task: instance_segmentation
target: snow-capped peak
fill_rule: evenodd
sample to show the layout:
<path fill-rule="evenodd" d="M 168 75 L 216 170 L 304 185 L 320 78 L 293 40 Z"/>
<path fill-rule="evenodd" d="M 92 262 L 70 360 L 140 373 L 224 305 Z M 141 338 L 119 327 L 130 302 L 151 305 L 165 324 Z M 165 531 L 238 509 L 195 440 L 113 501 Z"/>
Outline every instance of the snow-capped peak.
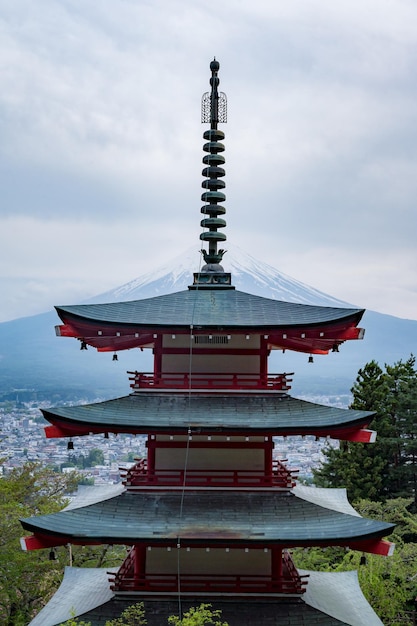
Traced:
<path fill-rule="evenodd" d="M 346 303 L 300 282 L 280 272 L 271 266 L 256 259 L 235 245 L 227 245 L 227 252 L 222 262 L 225 271 L 232 273 L 232 284 L 239 290 L 256 295 L 291 302 L 324 306 L 350 306 Z M 197 246 L 193 246 L 170 262 L 138 277 L 131 281 L 88 300 L 89 303 L 98 303 L 134 300 L 157 296 L 187 289 L 193 280 L 193 272 L 199 271 L 201 262 Z"/>

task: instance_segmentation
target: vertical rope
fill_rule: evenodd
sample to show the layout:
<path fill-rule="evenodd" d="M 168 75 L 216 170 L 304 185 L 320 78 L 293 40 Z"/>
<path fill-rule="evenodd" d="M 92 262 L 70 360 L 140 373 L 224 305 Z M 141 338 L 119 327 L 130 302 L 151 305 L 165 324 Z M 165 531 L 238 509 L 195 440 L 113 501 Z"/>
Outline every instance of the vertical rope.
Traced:
<path fill-rule="evenodd" d="M 196 303 L 198 292 L 198 283 L 197 283 L 193 305 L 190 328 L 189 342 L 188 387 L 188 402 L 190 407 L 191 401 L 192 379 L 193 366 L 192 368 L 193 352 L 193 333 L 195 314 Z M 183 479 L 180 504 L 179 524 L 181 524 L 183 516 L 188 465 L 191 436 L 191 424 L 188 425 L 183 474 Z M 178 606 L 178 614 L 180 619 L 182 619 L 181 575 L 181 537 L 177 536 L 177 584 Z M 201 267 L 201 254 L 200 257 L 198 273 L 200 275 Z"/>

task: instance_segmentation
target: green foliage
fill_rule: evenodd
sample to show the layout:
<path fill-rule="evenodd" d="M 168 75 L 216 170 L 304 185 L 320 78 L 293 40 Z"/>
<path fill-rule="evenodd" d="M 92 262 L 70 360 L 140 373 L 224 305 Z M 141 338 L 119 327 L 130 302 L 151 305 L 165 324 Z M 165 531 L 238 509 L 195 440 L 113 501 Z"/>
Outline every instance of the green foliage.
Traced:
<path fill-rule="evenodd" d="M 144 603 L 140 602 L 126 608 L 122 613 L 120 617 L 109 620 L 106 621 L 105 626 L 146 626 L 147 622 L 145 616 Z M 72 617 L 64 622 L 65 626 L 91 626 L 91 622 L 80 621 L 76 618 Z"/>
<path fill-rule="evenodd" d="M 389 539 L 395 543 L 396 547 L 393 555 L 387 558 L 368 554 L 366 567 L 359 567 L 359 579 L 363 592 L 384 623 L 400 623 L 395 621 L 398 615 L 406 611 L 412 611 L 415 607 L 415 598 L 417 594 L 417 580 L 415 566 L 417 558 L 417 517 L 410 510 L 413 499 L 399 498 L 379 503 L 362 500 L 355 505 L 361 515 L 393 523 L 397 525 Z M 358 555 L 356 554 L 356 564 L 353 560 L 351 567 L 357 568 Z"/>
<path fill-rule="evenodd" d="M 318 486 L 337 487 L 346 487 L 350 500 L 355 501 L 362 498 L 376 500 L 412 496 L 417 503 L 417 375 L 415 368 L 415 359 L 412 355 L 406 362 L 400 361 L 392 366 L 385 365 L 385 371 L 373 360 L 360 369 L 352 390 L 353 396 L 352 409 L 376 412 L 369 427 L 377 431 L 377 441 L 373 444 L 364 444 L 348 442 L 342 442 L 339 448 L 328 447 L 324 449 L 326 460 L 322 467 L 314 472 L 315 482 Z"/>
<path fill-rule="evenodd" d="M 186 612 L 182 618 L 174 615 L 168 618 L 168 624 L 171 624 L 175 626 L 229 626 L 226 622 L 221 621 L 221 610 L 211 610 L 211 604 L 202 603 L 199 607 L 195 608 L 195 607 L 190 608 L 190 610 Z"/>
<path fill-rule="evenodd" d="M 84 486 L 93 486 L 95 483 L 94 477 L 89 477 L 85 476 L 81 479 L 80 479 L 78 484 Z"/>
<path fill-rule="evenodd" d="M 75 618 L 69 618 L 71 619 L 67 620 L 64 622 L 65 626 L 91 626 L 91 622 L 80 621 Z"/>
<path fill-rule="evenodd" d="M 68 501 L 67 495 L 75 491 L 80 477 L 77 471 L 63 474 L 34 462 L 28 462 L 0 478 L 0 623 L 5 626 L 25 626 L 51 597 L 61 582 L 64 566 L 70 564 L 70 550 L 66 545 L 55 549 L 56 560 L 48 560 L 49 551 L 44 550 L 24 552 L 21 548 L 20 537 L 24 534 L 19 519 L 33 516 L 53 513 L 62 509 Z M 73 566 L 100 567 L 108 567 L 119 565 L 125 555 L 123 547 L 111 547 L 105 545 L 97 547 L 83 547 L 73 546 L 71 551 Z"/>
<path fill-rule="evenodd" d="M 72 565 L 75 567 L 114 567 L 119 566 L 126 556 L 126 550 L 124 546 L 120 545 L 112 545 L 104 544 L 99 546 L 72 546 Z"/>
<path fill-rule="evenodd" d="M 143 626 L 147 624 L 147 620 L 145 618 L 145 614 L 144 605 L 142 601 L 129 607 L 125 609 L 122 613 L 120 618 L 113 619 L 109 621 L 106 621 L 106 626 Z"/>
<path fill-rule="evenodd" d="M 297 550 L 296 561 L 298 566 L 315 569 L 315 561 L 319 568 L 335 571 L 358 568 L 361 587 L 366 597 L 384 623 L 397 624 L 413 624 L 410 612 L 415 609 L 414 602 L 417 592 L 417 578 L 414 565 L 417 557 L 417 520 L 413 512 L 417 511 L 417 373 L 415 369 L 415 360 L 412 355 L 407 361 L 388 365 L 383 369 L 373 360 L 360 370 L 352 390 L 353 396 L 352 409 L 374 411 L 376 415 L 369 426 L 377 432 L 376 444 L 365 444 L 342 442 L 339 449 L 326 448 L 326 460 L 321 469 L 315 472 L 315 481 L 318 486 L 346 487 L 350 499 L 355 502 L 355 507 L 363 516 L 391 522 L 397 525 L 390 540 L 397 544 L 393 557 L 386 558 L 375 555 L 367 555 L 365 565 L 359 553 L 350 552 L 343 554 L 331 549 L 318 556 L 317 551 L 305 553 Z"/>
<path fill-rule="evenodd" d="M 228 626 L 227 622 L 221 621 L 221 610 L 211 610 L 211 604 L 202 603 L 199 607 L 193 607 L 185 613 L 182 618 L 173 615 L 168 618 L 168 623 L 177 626 Z M 106 626 L 146 626 L 147 622 L 145 615 L 145 611 L 143 601 L 133 605 L 124 610 L 119 618 L 106 621 Z M 75 619 L 70 619 L 65 622 L 65 626 L 91 626 L 89 622 L 79 621 Z"/>
<path fill-rule="evenodd" d="M 400 498 L 381 502 L 374 502 L 367 500 L 360 500 L 356 505 L 357 511 L 363 516 L 397 524 L 392 535 L 388 538 L 396 544 L 395 552 L 390 558 L 369 554 L 365 556 L 355 551 L 348 551 L 338 548 L 328 548 L 324 550 L 319 548 L 301 549 L 294 550 L 293 557 L 297 567 L 305 569 L 324 571 L 338 571 L 357 570 L 361 588 L 365 596 L 384 624 L 412 624 L 411 617 L 409 622 L 400 620 L 400 616 L 414 609 L 414 600 L 417 594 L 417 578 L 415 570 L 415 564 L 417 560 L 417 540 L 409 541 L 410 537 L 417 538 L 417 517 L 410 510 L 413 499 Z"/>
<path fill-rule="evenodd" d="M 82 453 L 78 456 L 75 454 L 71 454 L 68 461 L 64 464 L 61 465 L 61 467 L 77 467 L 80 469 L 84 469 L 93 467 L 97 465 L 104 465 L 105 461 L 104 454 L 102 450 L 98 448 L 93 448 L 85 457 Z"/>
<path fill-rule="evenodd" d="M 67 494 L 75 489 L 77 476 L 73 474 L 59 474 L 36 463 L 29 462 L 0 478 L 0 622 L 5 625 L 22 626 L 28 623 L 35 612 L 41 607 L 58 584 L 63 565 L 57 561 L 49 561 L 44 552 L 22 552 L 19 540 L 23 533 L 19 518 L 56 512 L 65 505 Z"/>

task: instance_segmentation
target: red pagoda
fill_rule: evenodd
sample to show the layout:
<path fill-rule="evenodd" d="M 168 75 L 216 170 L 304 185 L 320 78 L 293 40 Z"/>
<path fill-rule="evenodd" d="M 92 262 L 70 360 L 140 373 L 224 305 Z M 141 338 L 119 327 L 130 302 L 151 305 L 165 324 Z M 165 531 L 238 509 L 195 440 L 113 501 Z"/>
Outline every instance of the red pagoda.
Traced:
<path fill-rule="evenodd" d="M 57 407 L 42 411 L 49 424 L 45 436 L 74 438 L 89 434 L 138 434 L 147 436 L 147 454 L 123 474 L 123 488 L 113 486 L 105 496 L 97 492 L 89 503 L 76 503 L 59 513 L 20 520 L 25 530 L 33 533 L 21 541 L 25 550 L 48 549 L 64 545 L 122 544 L 128 547 L 128 556 L 117 570 L 67 568 L 60 590 L 32 622 L 32 626 L 56 626 L 74 614 L 95 626 L 121 614 L 125 607 L 143 600 L 149 626 L 166 624 L 168 616 L 209 601 L 230 625 L 378 625 L 382 624 L 362 595 L 355 572 L 333 574 L 298 571 L 291 557 L 292 547 L 337 546 L 388 556 L 393 546 L 382 538 L 390 533 L 392 525 L 360 517 L 349 504 L 344 490 L 315 489 L 296 484 L 295 473 L 273 454 L 282 437 L 296 435 L 371 443 L 375 434 L 367 428 L 374 414 L 313 404 L 290 396 L 290 373 L 270 373 L 267 360 L 272 350 L 295 350 L 311 356 L 335 351 L 347 340 L 362 339 L 363 332 L 358 326 L 364 310 L 303 305 L 268 299 L 237 291 L 221 264 L 225 251 L 218 247 L 224 240 L 224 134 L 217 126 L 227 119 L 226 95 L 219 91 L 218 61 L 211 62 L 210 91 L 202 97 L 202 121 L 211 125 L 204 133 L 202 233 L 204 263 L 187 291 L 130 302 L 56 307 L 63 324 L 57 327 L 57 335 L 79 339 L 82 349 L 89 345 L 104 353 L 136 348 L 153 350 L 154 364 L 152 373 L 129 372 L 132 391 L 128 396 L 85 406 Z"/>

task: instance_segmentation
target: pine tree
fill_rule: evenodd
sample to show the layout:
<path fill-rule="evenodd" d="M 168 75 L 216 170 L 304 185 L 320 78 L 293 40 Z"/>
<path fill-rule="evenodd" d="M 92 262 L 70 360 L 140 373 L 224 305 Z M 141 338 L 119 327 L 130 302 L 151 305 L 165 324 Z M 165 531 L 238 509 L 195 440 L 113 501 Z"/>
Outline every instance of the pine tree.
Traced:
<path fill-rule="evenodd" d="M 413 511 L 417 513 L 417 382 L 415 378 L 404 384 L 398 403 L 397 417 L 401 434 L 401 452 L 397 472 L 398 491 L 403 490 L 403 496 L 412 495 L 414 499 L 413 507 Z"/>
<path fill-rule="evenodd" d="M 375 444 L 362 444 L 342 441 L 339 448 L 325 447 L 326 460 L 321 468 L 315 471 L 315 481 L 318 486 L 341 487 L 347 488 L 349 498 L 353 501 L 363 498 L 382 501 L 391 498 L 411 496 L 416 499 L 415 489 L 417 482 L 417 427 L 415 423 L 417 408 L 417 375 L 414 355 L 406 361 L 400 361 L 391 366 L 385 364 L 385 371 L 374 361 L 367 363 L 359 372 L 352 389 L 353 399 L 351 409 L 375 411 L 370 427 L 377 431 L 377 439 Z"/>

